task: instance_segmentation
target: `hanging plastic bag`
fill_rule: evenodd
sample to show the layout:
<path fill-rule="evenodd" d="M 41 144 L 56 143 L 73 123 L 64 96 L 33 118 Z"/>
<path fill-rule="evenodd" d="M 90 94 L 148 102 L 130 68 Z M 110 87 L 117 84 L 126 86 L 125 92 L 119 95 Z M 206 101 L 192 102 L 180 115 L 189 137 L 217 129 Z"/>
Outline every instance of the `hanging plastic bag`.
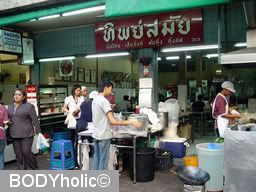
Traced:
<path fill-rule="evenodd" d="M 66 119 L 64 123 L 65 124 L 67 125 L 67 128 L 71 129 L 75 129 L 76 127 L 77 122 L 75 118 L 72 114 L 68 114 L 68 117 L 67 115 Z"/>
<path fill-rule="evenodd" d="M 49 143 L 48 143 L 46 138 L 45 138 L 43 134 L 39 133 L 37 137 L 37 141 L 36 146 L 38 150 L 44 150 L 44 149 L 49 147 Z"/>

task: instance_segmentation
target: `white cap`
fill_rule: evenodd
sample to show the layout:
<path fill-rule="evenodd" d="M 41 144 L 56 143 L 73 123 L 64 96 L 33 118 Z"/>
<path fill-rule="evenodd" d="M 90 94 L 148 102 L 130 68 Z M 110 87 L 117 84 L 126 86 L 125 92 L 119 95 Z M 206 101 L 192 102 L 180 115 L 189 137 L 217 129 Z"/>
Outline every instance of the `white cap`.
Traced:
<path fill-rule="evenodd" d="M 81 90 L 86 90 L 88 88 L 85 86 L 81 86 Z"/>
<path fill-rule="evenodd" d="M 93 99 L 97 96 L 98 96 L 99 93 L 96 91 L 92 91 L 89 95 L 89 99 Z"/>
<path fill-rule="evenodd" d="M 230 81 L 227 81 L 223 82 L 221 86 L 223 89 L 227 89 L 232 92 L 235 93 L 235 91 L 233 83 Z"/>

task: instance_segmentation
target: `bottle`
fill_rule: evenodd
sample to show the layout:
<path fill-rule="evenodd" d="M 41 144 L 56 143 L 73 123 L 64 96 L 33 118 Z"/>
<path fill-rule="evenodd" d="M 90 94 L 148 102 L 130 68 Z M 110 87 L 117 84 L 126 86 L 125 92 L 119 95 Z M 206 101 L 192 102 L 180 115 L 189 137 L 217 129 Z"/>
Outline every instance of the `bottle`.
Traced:
<path fill-rule="evenodd" d="M 136 105 L 135 110 L 135 114 L 140 114 L 140 110 L 139 105 Z"/>

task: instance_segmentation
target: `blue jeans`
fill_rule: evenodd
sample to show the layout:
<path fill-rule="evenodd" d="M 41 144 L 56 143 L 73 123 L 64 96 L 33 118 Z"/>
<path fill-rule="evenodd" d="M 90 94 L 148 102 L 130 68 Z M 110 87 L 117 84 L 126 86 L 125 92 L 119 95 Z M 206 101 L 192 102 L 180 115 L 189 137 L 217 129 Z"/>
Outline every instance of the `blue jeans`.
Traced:
<path fill-rule="evenodd" d="M 5 142 L 6 144 L 5 140 L 1 139 L 0 140 L 0 169 L 1 171 L 4 167 L 4 156 Z"/>
<path fill-rule="evenodd" d="M 94 139 L 94 147 L 93 164 L 93 169 L 96 170 L 107 170 L 108 166 L 109 154 L 111 140 L 110 139 L 104 140 L 98 140 Z"/>

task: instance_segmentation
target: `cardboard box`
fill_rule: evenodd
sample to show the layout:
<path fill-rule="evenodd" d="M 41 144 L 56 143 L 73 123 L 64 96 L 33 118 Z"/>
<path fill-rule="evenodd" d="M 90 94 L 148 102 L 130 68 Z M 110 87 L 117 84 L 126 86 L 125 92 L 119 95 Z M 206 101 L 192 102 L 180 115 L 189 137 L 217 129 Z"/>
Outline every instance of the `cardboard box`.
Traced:
<path fill-rule="evenodd" d="M 188 141 L 191 137 L 192 125 L 191 125 L 187 123 L 187 124 L 182 125 L 178 127 L 178 136 L 182 138 L 186 138 Z"/>

